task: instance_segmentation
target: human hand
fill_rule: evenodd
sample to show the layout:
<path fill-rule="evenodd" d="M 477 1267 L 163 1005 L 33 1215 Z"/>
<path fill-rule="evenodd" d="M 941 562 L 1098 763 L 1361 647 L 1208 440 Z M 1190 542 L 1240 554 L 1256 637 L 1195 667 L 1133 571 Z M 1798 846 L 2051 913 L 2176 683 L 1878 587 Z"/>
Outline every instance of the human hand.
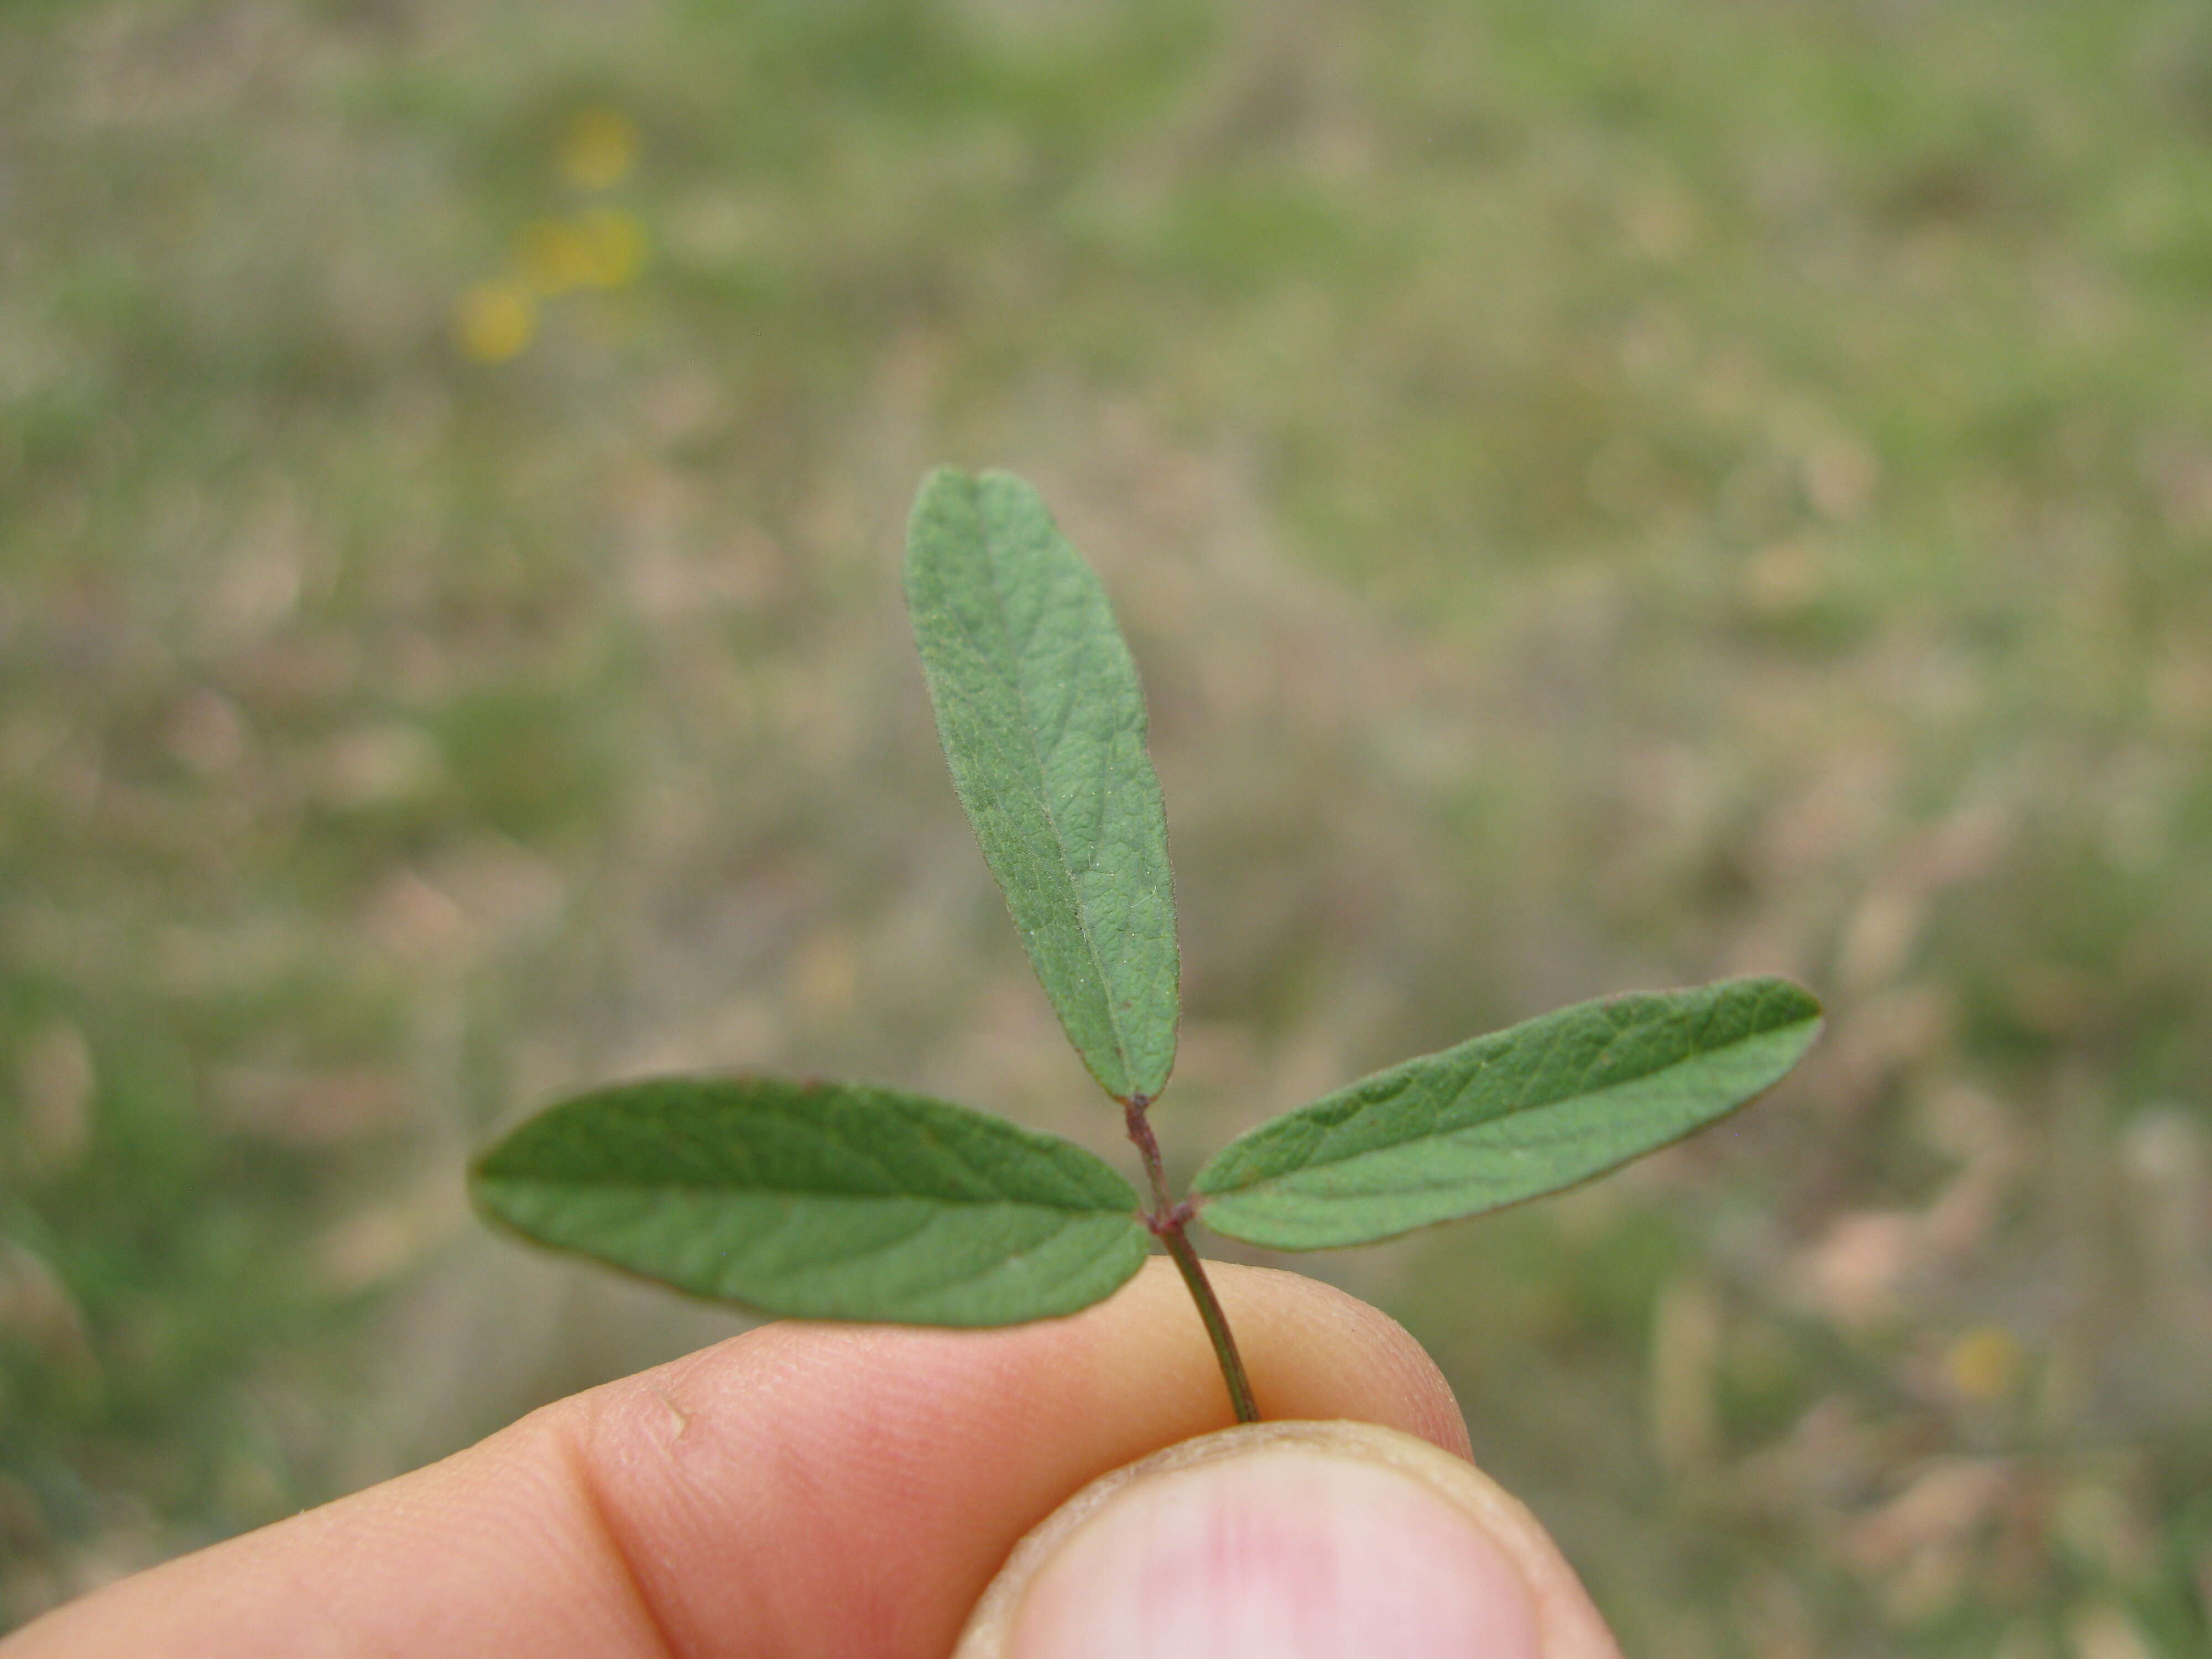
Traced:
<path fill-rule="evenodd" d="M 1618 1659 L 1618 1650 L 1562 1557 L 1528 1512 L 1467 1465 L 1465 1431 L 1443 1378 L 1405 1332 L 1372 1308 L 1310 1279 L 1255 1268 L 1215 1267 L 1268 1422 L 1183 1449 L 1231 1420 L 1218 1370 L 1174 1273 L 1157 1260 L 1120 1294 L 1074 1318 L 985 1333 L 781 1322 L 553 1405 L 439 1464 L 110 1586 L 0 1640 L 0 1659 L 421 1656 L 422 1659 L 658 1659 L 740 1654 L 762 1659 L 946 1659 L 988 1586 L 961 1659 L 1140 1659 L 1143 1655 L 1384 1659 Z"/>

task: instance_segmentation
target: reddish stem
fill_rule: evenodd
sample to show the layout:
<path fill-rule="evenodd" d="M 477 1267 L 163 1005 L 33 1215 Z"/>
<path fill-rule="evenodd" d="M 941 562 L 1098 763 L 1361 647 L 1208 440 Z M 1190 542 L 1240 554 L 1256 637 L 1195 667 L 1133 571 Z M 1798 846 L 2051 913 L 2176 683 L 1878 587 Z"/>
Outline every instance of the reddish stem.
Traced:
<path fill-rule="evenodd" d="M 1176 1202 L 1168 1195 L 1158 1145 L 1148 1120 L 1149 1097 L 1138 1092 L 1124 1102 L 1127 1133 L 1141 1155 L 1154 1203 L 1144 1218 L 1148 1229 L 1159 1238 L 1181 1273 L 1196 1306 L 1220 1366 L 1237 1419 L 1241 1424 L 1261 1420 L 1250 1385 L 1224 1311 L 1204 1271 L 1203 1263 L 1188 1238 L 1186 1226 L 1196 1212 L 1190 1201 Z"/>

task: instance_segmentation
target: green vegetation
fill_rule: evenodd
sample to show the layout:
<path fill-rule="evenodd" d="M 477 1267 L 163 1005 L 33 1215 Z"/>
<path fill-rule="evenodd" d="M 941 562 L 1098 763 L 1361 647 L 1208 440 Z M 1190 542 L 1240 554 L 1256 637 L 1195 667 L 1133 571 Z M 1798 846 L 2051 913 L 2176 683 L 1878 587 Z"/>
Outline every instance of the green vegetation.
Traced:
<path fill-rule="evenodd" d="M 1137 1272 L 1148 1251 L 1137 1190 L 1085 1149 L 949 1103 L 870 1086 L 761 1079 L 665 1079 L 585 1094 L 544 1111 L 507 1136 L 477 1166 L 473 1185 L 487 1213 L 520 1233 L 692 1292 L 778 1315 L 969 1327 L 1006 1325 L 1074 1312 L 1111 1294 Z"/>
<path fill-rule="evenodd" d="M 1364 1243 L 1560 1191 L 1701 1129 L 1772 1085 L 1800 1060 L 1820 1027 L 1819 1004 L 1788 981 L 1741 978 L 1681 993 L 1634 994 L 1570 1007 L 1389 1068 L 1247 1133 L 1203 1165 L 1193 1182 L 1208 1225 L 1231 1237 L 1287 1251 Z"/>
<path fill-rule="evenodd" d="M 939 468 L 925 483 L 911 522 L 905 571 L 908 608 L 954 785 L 1051 1004 L 1092 1076 L 1115 1101 L 1155 1100 L 1168 1082 L 1177 1039 L 1179 960 L 1164 804 L 1146 744 L 1146 713 L 1138 677 L 1102 586 L 1057 530 L 1035 490 L 1011 475 L 986 473 L 979 481 Z"/>
<path fill-rule="evenodd" d="M 1254 1389 L 1188 1231 L 1198 1220 L 1225 1236 L 1286 1250 L 1364 1244 L 1566 1188 L 1711 1124 L 1782 1078 L 1819 1033 L 1820 1005 L 1799 987 L 1770 977 L 1585 1003 L 1389 1069 L 1242 1135 L 1199 1170 L 1187 1197 L 1171 1194 L 1150 1114 L 1173 1070 L 1179 1023 L 1179 961 L 1162 794 L 1146 747 L 1147 714 L 1137 674 L 1104 590 L 1030 486 L 1012 474 L 937 468 L 923 483 L 910 520 L 905 574 L 909 612 L 955 787 L 1064 1033 L 1122 1115 L 1147 1180 L 1149 1203 L 1110 1166 L 1078 1145 L 942 1101 L 877 1087 L 757 1077 L 674 1077 L 589 1092 L 545 1109 L 498 1140 L 475 1164 L 471 1188 L 485 1215 L 520 1235 L 703 1296 L 769 1314 L 968 1327 L 999 1326 L 1062 1316 L 1105 1298 L 1137 1273 L 1153 1236 L 1180 1269 L 1214 1347 L 1238 1420 L 1259 1420 Z"/>
<path fill-rule="evenodd" d="M 1212 5 L 314 6 L 158 3 L 0 8 L 0 1618 L 441 1449 L 541 1396 L 726 1328 L 522 1270 L 473 1237 L 455 1172 L 493 1123 L 564 1089 L 678 1066 L 896 1079 L 1110 1151 L 936 767 L 889 580 L 912 479 L 939 455 L 1036 477 L 1107 579 L 1146 672 L 1188 952 L 1169 1165 L 1384 1064 L 1613 987 L 1775 972 L 1822 988 L 1830 1035 L 1771 1108 L 1571 1197 L 1319 1267 L 1403 1316 L 1450 1371 L 1484 1459 L 1553 1523 L 1638 1653 L 2057 1659 L 2203 1650 L 2212 1480 L 2206 1214 L 2212 1151 L 2212 27 L 2194 0 L 1252 7 Z"/>

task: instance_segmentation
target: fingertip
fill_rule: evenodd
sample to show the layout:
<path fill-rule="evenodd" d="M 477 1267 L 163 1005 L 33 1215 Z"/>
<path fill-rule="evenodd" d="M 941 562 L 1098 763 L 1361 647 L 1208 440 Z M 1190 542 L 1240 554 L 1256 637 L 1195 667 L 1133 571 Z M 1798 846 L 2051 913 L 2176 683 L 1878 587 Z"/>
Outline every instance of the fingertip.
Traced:
<path fill-rule="evenodd" d="M 1139 1654 L 1202 1652 L 1224 1659 L 1430 1659 L 1431 1656 L 1481 1653 L 1488 1659 L 1620 1659 L 1619 1650 L 1570 1567 L 1532 1515 L 1470 1465 L 1412 1436 L 1346 1422 L 1250 1424 L 1176 1446 L 1094 1482 L 1023 1540 L 970 1616 L 954 1659 L 1126 1659 Z"/>

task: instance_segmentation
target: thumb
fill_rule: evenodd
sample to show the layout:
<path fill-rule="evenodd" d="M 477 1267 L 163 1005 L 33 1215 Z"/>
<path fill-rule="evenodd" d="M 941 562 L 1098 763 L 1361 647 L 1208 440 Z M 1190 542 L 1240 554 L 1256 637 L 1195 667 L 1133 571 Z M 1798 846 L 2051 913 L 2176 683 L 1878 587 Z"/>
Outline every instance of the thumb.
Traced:
<path fill-rule="evenodd" d="M 1468 1463 L 1397 1431 L 1346 1422 L 1265 1422 L 1185 1442 L 1094 1482 L 1040 1525 L 1017 1548 L 972 1616 L 954 1659 L 1620 1659 L 1619 1650 L 1558 1547 L 1525 1508 Z"/>

